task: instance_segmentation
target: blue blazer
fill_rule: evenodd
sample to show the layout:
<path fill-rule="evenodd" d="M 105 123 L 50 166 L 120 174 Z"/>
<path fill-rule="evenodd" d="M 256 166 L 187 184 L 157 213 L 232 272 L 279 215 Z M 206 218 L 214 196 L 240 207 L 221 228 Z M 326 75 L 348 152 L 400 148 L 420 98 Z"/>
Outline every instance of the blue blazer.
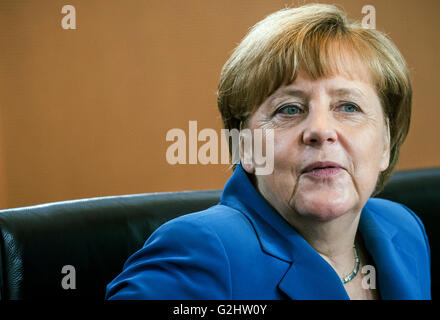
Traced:
<path fill-rule="evenodd" d="M 349 299 L 340 278 L 334 270 L 259 194 L 239 164 L 226 184 L 219 204 L 203 211 L 182 216 L 164 224 L 153 233 L 142 248 L 128 259 L 121 273 L 107 286 L 106 299 L 229 299 L 252 300 L 269 299 Z M 369 199 L 361 214 L 359 229 L 366 246 L 376 265 L 376 281 L 382 299 L 431 299 L 430 278 L 430 249 L 424 227 L 418 217 L 404 205 L 381 199 Z"/>

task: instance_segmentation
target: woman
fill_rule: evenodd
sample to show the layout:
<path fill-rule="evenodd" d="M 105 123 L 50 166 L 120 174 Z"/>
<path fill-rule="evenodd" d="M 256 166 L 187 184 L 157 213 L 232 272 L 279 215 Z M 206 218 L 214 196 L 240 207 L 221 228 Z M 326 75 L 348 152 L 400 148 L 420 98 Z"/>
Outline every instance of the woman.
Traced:
<path fill-rule="evenodd" d="M 265 175 L 255 174 L 260 164 L 252 155 L 249 161 L 243 161 L 248 154 L 241 152 L 241 160 L 225 187 L 219 204 L 204 211 L 177 218 L 160 227 L 148 240 L 143 248 L 129 258 L 122 273 L 108 285 L 106 297 L 112 299 L 405 299 L 430 299 L 430 250 L 424 227 L 416 215 L 403 205 L 370 197 L 381 190 L 396 164 L 400 147 L 408 132 L 411 108 L 411 87 L 405 61 L 390 40 L 377 30 L 364 29 L 357 23 L 349 22 L 342 11 L 331 5 L 314 4 L 276 12 L 255 25 L 235 50 L 223 69 L 219 86 L 218 104 L 226 128 L 260 130 L 273 133 L 273 172 Z"/>

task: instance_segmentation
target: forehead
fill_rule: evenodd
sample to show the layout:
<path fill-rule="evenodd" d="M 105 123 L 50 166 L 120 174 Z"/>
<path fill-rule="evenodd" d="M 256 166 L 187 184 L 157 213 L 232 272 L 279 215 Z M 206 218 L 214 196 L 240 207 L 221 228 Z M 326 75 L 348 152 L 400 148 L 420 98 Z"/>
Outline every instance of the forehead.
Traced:
<path fill-rule="evenodd" d="M 300 70 L 294 81 L 291 84 L 281 87 L 272 94 L 270 98 L 273 100 L 287 96 L 293 96 L 306 99 L 313 93 L 317 91 L 323 91 L 327 94 L 334 97 L 348 97 L 360 100 L 365 99 L 376 93 L 368 77 L 360 75 L 359 76 L 342 74 L 333 74 L 328 77 L 322 77 L 318 79 L 314 79 L 304 71 Z"/>

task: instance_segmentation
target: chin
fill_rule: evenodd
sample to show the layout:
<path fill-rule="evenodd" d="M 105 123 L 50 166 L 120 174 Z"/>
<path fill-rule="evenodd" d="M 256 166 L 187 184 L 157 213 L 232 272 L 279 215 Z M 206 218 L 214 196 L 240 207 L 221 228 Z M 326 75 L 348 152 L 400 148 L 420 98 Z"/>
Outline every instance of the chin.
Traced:
<path fill-rule="evenodd" d="M 339 198 L 329 199 L 325 197 L 321 197 L 318 195 L 313 197 L 307 197 L 304 199 L 298 199 L 295 203 L 293 207 L 295 207 L 298 214 L 303 217 L 321 221 L 329 221 L 340 217 L 347 213 L 352 212 L 356 209 L 356 201 L 351 198 Z"/>

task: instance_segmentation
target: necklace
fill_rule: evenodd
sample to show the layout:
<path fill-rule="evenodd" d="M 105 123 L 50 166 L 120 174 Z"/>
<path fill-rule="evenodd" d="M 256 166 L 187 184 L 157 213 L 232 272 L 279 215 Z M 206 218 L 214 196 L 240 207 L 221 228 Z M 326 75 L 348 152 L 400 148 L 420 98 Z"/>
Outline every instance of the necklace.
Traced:
<path fill-rule="evenodd" d="M 360 262 L 355 244 L 353 247 L 354 251 L 355 259 L 355 266 L 353 271 L 348 275 L 341 279 L 344 285 L 353 279 L 354 279 L 357 274 L 359 270 Z"/>

